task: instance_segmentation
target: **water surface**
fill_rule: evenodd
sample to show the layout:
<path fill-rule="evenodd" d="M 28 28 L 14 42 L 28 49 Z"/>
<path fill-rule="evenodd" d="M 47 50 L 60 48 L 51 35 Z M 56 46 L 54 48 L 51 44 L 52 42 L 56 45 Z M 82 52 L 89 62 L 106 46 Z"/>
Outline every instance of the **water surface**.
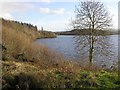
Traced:
<path fill-rule="evenodd" d="M 57 38 L 40 39 L 39 39 L 35 42 L 41 43 L 56 51 L 57 52 L 62 53 L 65 57 L 65 58 L 73 60 L 80 60 L 80 56 L 78 52 L 75 48 L 76 48 L 75 40 L 74 36 L 75 37 L 74 35 L 58 35 Z M 114 54 L 114 57 L 110 60 L 104 57 L 102 58 L 98 57 L 100 58 L 97 57 L 94 62 L 101 64 L 105 64 L 106 65 L 111 66 L 115 63 L 117 63 L 118 49 L 118 35 L 111 35 L 107 37 L 111 38 L 110 39 L 110 41 L 109 41 L 112 45 L 112 47 L 111 48 Z"/>

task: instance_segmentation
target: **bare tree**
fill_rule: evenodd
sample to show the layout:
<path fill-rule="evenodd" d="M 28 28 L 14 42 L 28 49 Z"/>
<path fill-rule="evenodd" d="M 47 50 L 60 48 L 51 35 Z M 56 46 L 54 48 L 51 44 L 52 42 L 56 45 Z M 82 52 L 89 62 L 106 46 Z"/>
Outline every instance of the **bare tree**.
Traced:
<path fill-rule="evenodd" d="M 102 32 L 102 31 L 107 30 L 109 30 L 109 28 L 111 25 L 111 20 L 112 20 L 108 12 L 105 8 L 103 4 L 100 2 L 96 1 L 92 1 L 88 0 L 90 1 L 84 1 L 80 2 L 78 6 L 76 6 L 75 12 L 76 16 L 74 21 L 73 19 L 72 25 L 74 29 L 81 30 L 80 33 L 82 30 L 85 34 L 87 31 L 87 34 L 77 36 L 77 39 L 76 40 L 78 44 L 79 42 L 78 47 L 82 49 L 83 52 L 84 50 L 84 53 L 88 53 L 89 57 L 90 66 L 91 65 L 93 64 L 94 54 L 102 55 L 107 56 L 110 51 L 108 47 L 109 46 L 108 39 L 110 39 L 106 36 L 104 36 L 104 32 Z M 100 33 L 100 31 L 101 32 L 101 36 Z"/>

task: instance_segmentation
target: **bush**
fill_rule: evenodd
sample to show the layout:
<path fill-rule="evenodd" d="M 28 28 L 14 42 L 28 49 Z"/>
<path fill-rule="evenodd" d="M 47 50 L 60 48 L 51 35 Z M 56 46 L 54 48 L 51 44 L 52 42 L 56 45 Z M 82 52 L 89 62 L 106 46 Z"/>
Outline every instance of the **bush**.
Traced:
<path fill-rule="evenodd" d="M 11 29 L 8 29 L 3 27 L 3 47 L 4 45 L 7 49 L 7 53 L 12 57 L 14 57 L 18 54 L 24 52 L 25 48 L 29 45 L 30 41 L 29 37 L 27 37 L 24 33 L 15 31 Z"/>
<path fill-rule="evenodd" d="M 26 54 L 19 54 L 15 56 L 15 60 L 16 59 L 20 61 L 27 61 L 27 59 L 25 55 Z"/>
<path fill-rule="evenodd" d="M 9 61 L 10 60 L 14 60 L 12 59 L 16 60 L 21 61 L 30 61 L 39 63 L 37 62 L 40 61 L 50 61 L 50 58 L 52 61 L 54 57 L 55 59 L 54 55 L 55 57 L 55 53 L 53 54 L 49 49 L 42 45 L 38 44 L 34 42 L 33 41 L 30 37 L 31 36 L 29 36 L 22 32 L 21 31 L 13 30 L 10 28 L 8 29 L 7 27 L 3 27 L 3 45 L 5 48 L 5 49 L 3 48 L 4 52 L 3 50 L 3 60 L 6 60 L 8 56 Z"/>
<path fill-rule="evenodd" d="M 32 89 L 37 90 L 39 88 L 40 88 L 44 87 L 44 83 L 38 79 L 39 78 L 34 77 L 34 75 L 22 73 L 20 73 L 14 76 L 12 75 L 7 75 L 3 77 L 3 81 L 4 79 L 3 84 L 3 90 L 5 89 L 9 90 L 7 89 L 11 89 L 18 90 L 16 89 L 21 90 L 34 90 Z"/>

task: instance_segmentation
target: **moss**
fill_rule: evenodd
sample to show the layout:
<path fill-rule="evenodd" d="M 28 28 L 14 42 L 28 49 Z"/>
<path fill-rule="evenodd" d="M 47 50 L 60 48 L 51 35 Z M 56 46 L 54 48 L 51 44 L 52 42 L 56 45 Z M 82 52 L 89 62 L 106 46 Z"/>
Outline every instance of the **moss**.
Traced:
<path fill-rule="evenodd" d="M 99 75 L 97 79 L 100 85 L 100 87 L 105 88 L 115 88 L 119 86 L 118 84 L 115 83 L 118 81 L 118 74 L 114 72 L 110 72 L 112 73 L 105 71 L 104 72 L 102 71 Z"/>

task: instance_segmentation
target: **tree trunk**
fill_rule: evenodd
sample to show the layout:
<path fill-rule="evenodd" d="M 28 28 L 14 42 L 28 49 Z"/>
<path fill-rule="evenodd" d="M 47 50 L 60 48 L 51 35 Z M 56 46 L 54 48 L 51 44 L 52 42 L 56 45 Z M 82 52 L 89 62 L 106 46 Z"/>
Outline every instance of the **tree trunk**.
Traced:
<path fill-rule="evenodd" d="M 91 29 L 90 40 L 90 47 L 89 56 L 90 66 L 94 65 L 93 64 L 93 60 L 94 48 L 94 33 L 93 35 L 94 30 L 95 29 Z M 92 27 L 94 28 L 94 26 Z"/>
<path fill-rule="evenodd" d="M 91 67 L 93 63 L 93 59 L 94 49 L 93 44 L 94 46 L 93 37 L 92 35 L 91 38 L 91 43 L 90 47 L 89 56 L 90 65 Z"/>

